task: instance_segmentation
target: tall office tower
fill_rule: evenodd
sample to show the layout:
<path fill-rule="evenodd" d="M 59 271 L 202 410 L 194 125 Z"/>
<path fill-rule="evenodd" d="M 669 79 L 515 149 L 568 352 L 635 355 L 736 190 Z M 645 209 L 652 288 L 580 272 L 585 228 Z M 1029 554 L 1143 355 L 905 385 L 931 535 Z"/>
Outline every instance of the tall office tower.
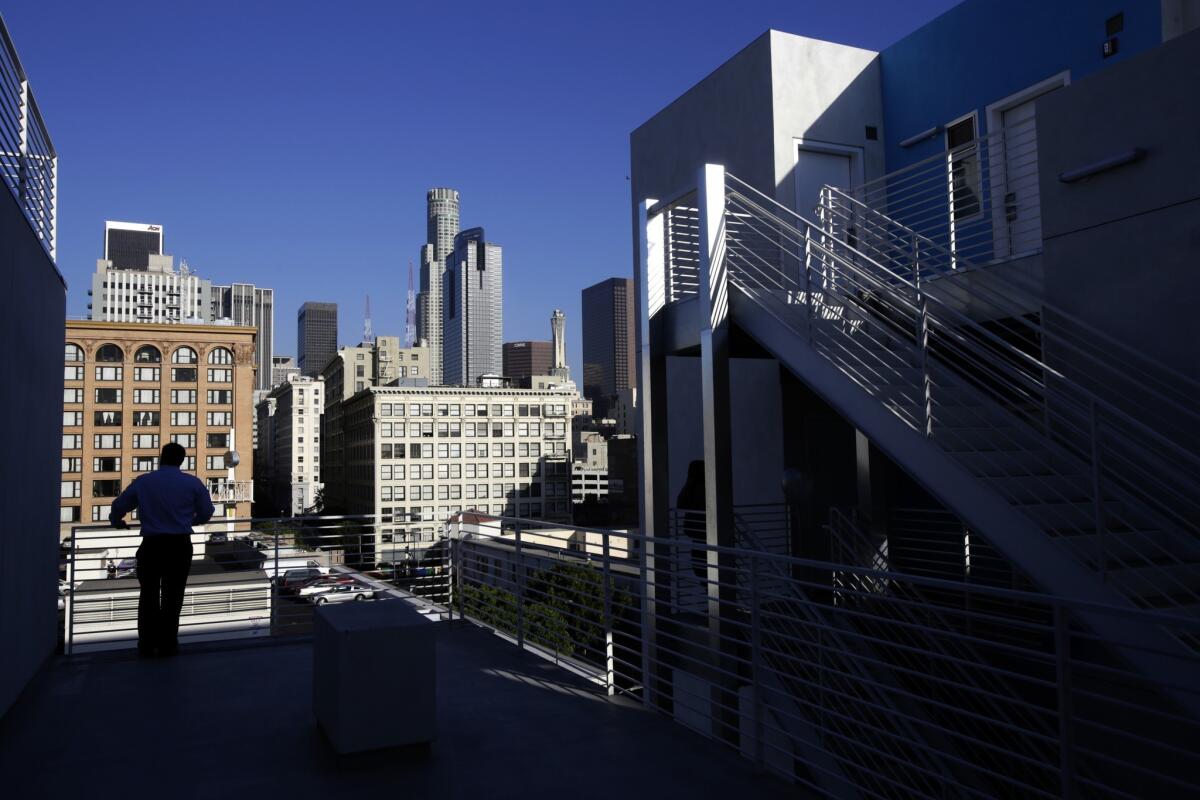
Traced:
<path fill-rule="evenodd" d="M 183 267 L 176 272 L 171 255 L 148 254 L 144 265 L 137 269 L 116 269 L 110 260 L 98 259 L 90 293 L 90 318 L 95 321 L 151 323 L 208 323 L 214 320 L 213 288 L 211 282 L 191 273 Z"/>
<path fill-rule="evenodd" d="M 337 354 L 337 305 L 333 303 L 307 301 L 300 307 L 297 317 L 297 364 L 302 375 L 310 377 L 318 377 L 327 362 Z"/>
<path fill-rule="evenodd" d="M 406 300 L 406 306 L 405 347 L 413 347 L 417 340 L 417 325 L 416 302 L 414 290 L 412 264 L 410 260 L 409 266 L 408 281 L 408 288 Z"/>
<path fill-rule="evenodd" d="M 607 409 L 610 399 L 622 390 L 636 386 L 636 364 L 634 356 L 634 308 L 633 281 L 629 278 L 609 278 L 582 291 L 582 342 L 584 395 L 597 403 L 596 413 L 601 416 Z"/>
<path fill-rule="evenodd" d="M 150 255 L 163 255 L 163 226 L 151 224 L 105 221 L 104 260 L 111 262 L 113 269 L 124 270 L 148 270 Z"/>
<path fill-rule="evenodd" d="M 231 319 L 235 325 L 257 328 L 255 363 L 256 371 L 255 390 L 266 391 L 277 385 L 272 381 L 273 331 L 274 316 L 273 309 L 273 290 L 244 283 L 234 283 L 228 286 L 213 286 L 214 303 L 219 303 L 219 312 L 215 317 Z"/>
<path fill-rule="evenodd" d="M 455 236 L 453 252 L 449 256 L 443 282 L 444 295 L 443 304 L 442 382 L 447 385 L 476 386 L 481 375 L 499 375 L 502 368 L 502 249 L 499 245 L 487 242 L 483 228 L 472 228 Z"/>
<path fill-rule="evenodd" d="M 417 309 L 418 338 L 427 340 L 431 358 L 431 382 L 436 385 L 443 381 L 443 274 L 447 267 L 447 259 L 454 247 L 455 238 L 459 231 L 460 220 L 459 193 L 451 188 L 432 188 L 427 193 L 427 242 L 421 248 L 420 293 Z"/>
<path fill-rule="evenodd" d="M 537 375 L 549 375 L 553 364 L 553 343 L 546 341 L 515 341 L 504 343 L 502 348 L 503 376 L 512 380 L 512 386 L 520 388 L 529 388 L 531 377 Z"/>
<path fill-rule="evenodd" d="M 566 360 L 565 347 L 565 314 L 559 309 L 555 309 L 552 314 L 551 319 L 553 354 L 553 362 L 550 374 L 564 378 L 569 376 Z"/>

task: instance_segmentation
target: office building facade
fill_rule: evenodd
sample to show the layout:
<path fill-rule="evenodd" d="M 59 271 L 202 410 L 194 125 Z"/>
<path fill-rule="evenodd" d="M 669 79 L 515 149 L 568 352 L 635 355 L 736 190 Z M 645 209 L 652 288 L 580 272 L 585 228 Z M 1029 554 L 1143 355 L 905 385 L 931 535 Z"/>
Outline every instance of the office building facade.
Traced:
<path fill-rule="evenodd" d="M 272 388 L 286 381 L 289 375 L 299 375 L 300 371 L 296 364 L 295 358 L 291 356 L 272 356 L 271 363 L 271 384 Z"/>
<path fill-rule="evenodd" d="M 214 303 L 220 302 L 218 319 L 228 319 L 238 326 L 257 328 L 255 365 L 256 369 L 255 388 L 261 391 L 270 390 L 274 385 L 272 360 L 274 345 L 273 325 L 274 321 L 274 305 L 273 290 L 244 283 L 234 283 L 227 286 L 213 286 Z"/>
<path fill-rule="evenodd" d="M 379 515 L 380 524 L 375 527 L 376 561 L 402 560 L 406 549 L 431 545 L 443 522 L 453 514 L 466 510 L 555 521 L 570 521 L 570 396 L 552 391 L 455 387 L 372 387 L 345 400 L 340 420 L 346 456 L 345 465 L 324 464 L 326 488 L 344 499 L 346 513 Z"/>
<path fill-rule="evenodd" d="M 145 270 L 150 268 L 150 257 L 163 254 L 164 231 L 161 225 L 153 224 L 106 221 L 104 239 L 104 260 L 109 261 L 113 269 L 122 270 Z"/>
<path fill-rule="evenodd" d="M 430 189 L 427 193 L 427 237 L 420 254 L 420 294 L 417 300 L 417 338 L 427 342 L 430 354 L 431 383 L 438 384 L 443 381 L 443 277 L 448 259 L 454 248 L 454 241 L 460 230 L 460 213 L 459 194 L 456 190 L 442 187 Z"/>
<path fill-rule="evenodd" d="M 139 269 L 118 269 L 109 260 L 99 259 L 93 275 L 89 306 L 91 319 L 97 321 L 128 323 L 209 323 L 214 321 L 213 287 L 210 281 L 203 279 L 184 268 L 176 271 L 172 256 L 151 253 L 147 258 L 147 265 Z"/>
<path fill-rule="evenodd" d="M 444 298 L 443 305 L 442 383 L 449 385 L 475 386 L 482 375 L 500 375 L 502 370 L 503 301 L 503 258 L 501 246 L 487 241 L 484 228 L 472 228 L 456 236 L 443 279 Z"/>
<path fill-rule="evenodd" d="M 259 495 L 260 512 L 270 515 L 291 516 L 302 514 L 314 507 L 321 484 L 321 434 L 324 405 L 324 378 L 293 375 L 274 389 L 258 405 L 256 411 L 260 423 L 261 437 L 264 441 L 262 463 L 266 474 L 260 480 L 269 480 L 271 487 L 269 500 Z M 269 435 L 272 440 L 268 446 L 265 441 Z"/>
<path fill-rule="evenodd" d="M 634 356 L 634 294 L 632 278 L 611 278 L 582 290 L 582 330 L 583 394 L 595 402 L 597 414 L 604 414 L 612 397 L 622 390 L 636 386 L 636 364 Z"/>
<path fill-rule="evenodd" d="M 297 365 L 302 375 L 310 377 L 318 376 L 327 363 L 337 353 L 337 305 L 332 303 L 308 301 L 299 308 L 297 319 Z"/>
<path fill-rule="evenodd" d="M 502 347 L 502 375 L 512 381 L 512 385 L 527 388 L 531 377 L 535 375 L 548 375 L 552 369 L 554 349 L 551 341 L 525 341 L 505 342 Z"/>
<path fill-rule="evenodd" d="M 105 523 L 113 499 L 138 476 L 157 468 L 161 446 L 174 440 L 188 451 L 184 468 L 209 484 L 218 511 L 214 518 L 248 516 L 253 492 L 252 458 L 246 457 L 231 471 L 226 462 L 226 453 L 240 449 L 248 456 L 253 422 L 253 362 L 255 329 L 238 327 L 173 324 L 135 324 L 92 321 L 67 321 L 64 357 L 60 523 L 65 536 L 73 524 Z"/>

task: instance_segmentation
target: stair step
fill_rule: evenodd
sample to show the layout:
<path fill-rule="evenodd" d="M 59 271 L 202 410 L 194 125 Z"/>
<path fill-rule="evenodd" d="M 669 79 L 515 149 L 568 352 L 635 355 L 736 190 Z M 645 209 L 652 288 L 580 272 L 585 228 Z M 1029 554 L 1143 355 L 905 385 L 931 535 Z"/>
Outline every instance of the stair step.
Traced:
<path fill-rule="evenodd" d="M 1200 561 L 1180 564 L 1159 565 L 1122 569 L 1111 569 L 1106 572 L 1106 582 L 1124 595 L 1138 599 L 1139 604 L 1165 608 L 1181 602 L 1200 602 Z"/>
<path fill-rule="evenodd" d="M 1008 476 L 1012 477 L 1043 476 L 1056 474 L 1060 472 L 1061 465 L 1056 457 L 1043 450 L 1032 450 L 1028 451 L 952 452 L 953 458 L 978 477 Z"/>
<path fill-rule="evenodd" d="M 1158 530 L 1116 532 L 1061 537 L 1059 541 L 1065 548 L 1089 563 L 1097 563 L 1104 559 L 1107 566 L 1118 568 L 1123 563 L 1132 566 L 1142 564 L 1148 566 L 1155 562 L 1164 562 L 1172 558 L 1188 562 L 1200 561 L 1200 545 L 1190 538 L 1174 532 Z"/>
<path fill-rule="evenodd" d="M 1095 511 L 1091 500 L 1075 502 L 1044 502 L 1015 505 L 1017 509 L 1033 519 L 1047 532 L 1095 532 Z M 1137 514 L 1121 501 L 1109 500 L 1103 503 L 1101 509 L 1101 523 L 1106 533 L 1147 530 L 1154 527 L 1145 517 Z"/>

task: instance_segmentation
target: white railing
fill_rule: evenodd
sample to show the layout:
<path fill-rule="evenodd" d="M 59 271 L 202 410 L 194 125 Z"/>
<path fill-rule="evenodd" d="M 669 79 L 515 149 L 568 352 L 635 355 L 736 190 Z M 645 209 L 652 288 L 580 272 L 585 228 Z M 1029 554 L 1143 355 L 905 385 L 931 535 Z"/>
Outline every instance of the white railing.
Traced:
<path fill-rule="evenodd" d="M 208 485 L 213 503 L 244 502 L 254 502 L 254 482 L 250 480 L 239 480 L 229 481 L 215 481 Z"/>
<path fill-rule="evenodd" d="M 626 695 L 730 747 L 810 791 L 834 796 L 1162 796 L 1195 794 L 1200 757 L 1193 747 L 1200 725 L 1177 710 L 1146 678 L 1113 655 L 1138 643 L 1097 641 L 1080 620 L 1106 614 L 1200 636 L 1200 621 L 1082 603 L 1044 595 L 791 557 L 756 549 L 710 546 L 689 531 L 683 540 L 509 518 L 466 514 L 452 520 L 400 562 L 372 564 L 388 523 L 370 516 L 239 521 L 235 535 L 198 544 L 208 561 L 222 559 L 226 581 L 204 580 L 211 590 L 187 600 L 181 630 L 186 640 L 309 633 L 314 599 L 340 581 L 351 601 L 393 598 L 423 604 L 436 619 L 462 619 L 491 629 L 514 644 L 587 678 L 611 695 Z M 79 580 L 68 594 L 66 643 L 69 654 L 136 636 L 131 575 L 82 578 L 104 568 L 103 548 L 129 547 L 138 534 L 91 526 L 75 528 L 69 562 Z M 294 562 L 310 560 L 327 573 L 302 583 Z M 710 598 L 699 610 L 674 601 L 682 591 Z M 1173 656 L 1200 670 L 1200 655 Z M 695 564 L 717 564 L 717 570 L 695 570 Z"/>
<path fill-rule="evenodd" d="M 1011 502 L 1068 551 L 1140 606 L 1171 607 L 1200 604 L 1200 458 L 1184 432 L 1172 438 L 1126 413 L 1047 360 L 1039 350 L 972 319 L 923 266 L 926 255 L 938 257 L 923 237 L 909 235 L 910 245 L 891 254 L 861 220 L 853 238 L 829 222 L 812 223 L 727 174 L 724 253 L 730 282 L 896 415 Z M 857 219 L 871 221 L 876 212 L 860 207 Z M 1171 395 L 1153 393 L 1163 407 L 1173 404 Z M 1035 327 L 1029 338 L 1044 335 Z M 1013 325 L 1036 325 L 1018 319 Z"/>
<path fill-rule="evenodd" d="M 851 197 L 944 247 L 955 258 L 981 264 L 1029 255 L 1042 249 L 1036 121 L 1032 118 L 952 148 L 854 188 Z M 821 208 L 812 210 L 817 217 Z"/>
<path fill-rule="evenodd" d="M 15 198 L 52 261 L 56 259 L 57 172 L 57 155 L 16 50 L 4 22 L 0 17 L 0 178 Z"/>

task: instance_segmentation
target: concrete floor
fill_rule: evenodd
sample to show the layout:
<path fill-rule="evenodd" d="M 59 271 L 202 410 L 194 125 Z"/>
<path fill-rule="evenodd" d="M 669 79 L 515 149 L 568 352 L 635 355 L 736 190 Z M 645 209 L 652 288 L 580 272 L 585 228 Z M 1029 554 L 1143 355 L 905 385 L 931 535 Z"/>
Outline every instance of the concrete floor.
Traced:
<path fill-rule="evenodd" d="M 0 794 L 15 798 L 70 797 L 272 798 L 276 797 L 531 798 L 554 797 L 632 800 L 639 798 L 795 798 L 801 791 L 755 769 L 731 750 L 626 700 L 609 700 L 592 685 L 467 623 L 442 624 L 438 634 L 438 739 L 432 746 L 339 758 L 330 750 L 316 727 L 311 710 L 311 645 L 299 642 L 187 650 L 176 659 L 140 661 L 127 653 L 59 658 L 47 667 L 0 723 Z"/>

